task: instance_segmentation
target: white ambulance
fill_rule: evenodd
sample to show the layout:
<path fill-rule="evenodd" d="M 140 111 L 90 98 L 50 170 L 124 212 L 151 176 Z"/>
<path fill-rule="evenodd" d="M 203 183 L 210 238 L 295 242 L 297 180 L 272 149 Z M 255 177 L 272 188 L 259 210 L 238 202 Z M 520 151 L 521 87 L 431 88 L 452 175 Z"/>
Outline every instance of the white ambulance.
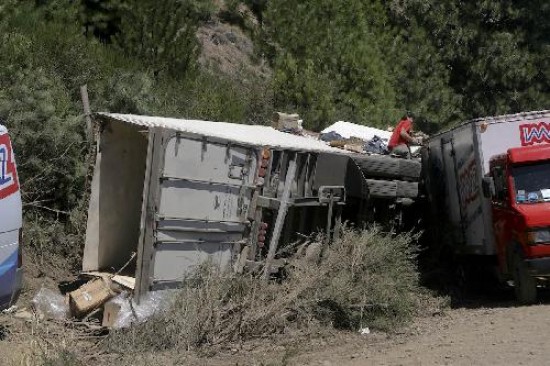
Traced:
<path fill-rule="evenodd" d="M 15 159 L 7 129 L 0 123 L 0 309 L 5 309 L 12 305 L 16 300 L 20 292 L 22 285 L 22 261 L 20 244 L 21 240 L 22 224 L 22 204 L 16 167 Z"/>

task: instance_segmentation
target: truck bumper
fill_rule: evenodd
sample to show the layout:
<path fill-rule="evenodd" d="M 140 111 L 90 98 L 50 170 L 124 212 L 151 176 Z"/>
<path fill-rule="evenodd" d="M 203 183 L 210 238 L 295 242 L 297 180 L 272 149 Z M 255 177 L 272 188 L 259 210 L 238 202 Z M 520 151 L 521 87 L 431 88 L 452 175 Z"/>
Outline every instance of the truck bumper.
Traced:
<path fill-rule="evenodd" d="M 546 258 L 526 259 L 525 261 L 528 267 L 529 273 L 534 276 L 541 276 L 550 277 L 550 257 L 544 257 Z"/>

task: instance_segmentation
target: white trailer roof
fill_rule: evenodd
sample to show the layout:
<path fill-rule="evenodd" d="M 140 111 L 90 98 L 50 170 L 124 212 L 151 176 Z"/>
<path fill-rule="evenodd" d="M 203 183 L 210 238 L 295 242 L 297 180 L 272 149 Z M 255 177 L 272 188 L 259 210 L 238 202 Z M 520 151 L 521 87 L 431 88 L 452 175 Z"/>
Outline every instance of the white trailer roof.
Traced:
<path fill-rule="evenodd" d="M 393 133 L 375 128 L 356 124 L 349 122 L 339 121 L 324 129 L 321 133 L 336 132 L 344 138 L 358 137 L 365 141 L 369 141 L 375 136 L 379 137 L 388 141 Z"/>
<path fill-rule="evenodd" d="M 503 123 L 517 121 L 524 119 L 541 118 L 547 118 L 550 114 L 550 110 L 542 110 L 540 111 L 533 111 L 523 112 L 512 114 L 493 116 L 481 117 L 473 119 L 445 128 L 434 134 L 430 138 L 430 139 L 461 127 L 468 124 L 480 122 L 485 122 L 489 124 Z"/>
<path fill-rule="evenodd" d="M 267 146 L 292 150 L 343 153 L 347 152 L 340 149 L 333 148 L 321 141 L 278 131 L 271 127 L 258 125 L 247 125 L 223 122 L 217 122 L 182 119 L 110 113 L 97 113 L 97 115 L 114 120 L 133 124 L 150 128 L 155 127 L 164 128 L 185 133 L 216 138 L 228 141 L 233 141 L 247 145 L 258 146 Z"/>

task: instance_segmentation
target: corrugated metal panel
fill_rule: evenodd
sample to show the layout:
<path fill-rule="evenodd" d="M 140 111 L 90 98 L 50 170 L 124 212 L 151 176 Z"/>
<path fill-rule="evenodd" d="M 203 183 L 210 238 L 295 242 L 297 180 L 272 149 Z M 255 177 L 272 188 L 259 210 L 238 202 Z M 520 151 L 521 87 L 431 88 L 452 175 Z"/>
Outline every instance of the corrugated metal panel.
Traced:
<path fill-rule="evenodd" d="M 247 217 L 254 186 L 258 160 L 257 149 L 243 146 L 233 141 L 229 143 L 207 142 L 193 137 L 182 137 L 170 132 L 170 136 L 164 143 L 165 154 L 160 186 L 160 197 L 157 212 L 157 220 L 153 269 L 153 286 L 174 286 L 208 259 L 223 268 L 227 268 L 231 263 L 234 247 L 243 240 L 248 224 Z"/>
<path fill-rule="evenodd" d="M 276 130 L 271 127 L 256 125 L 246 125 L 230 123 L 157 117 L 107 113 L 98 113 L 97 115 L 123 122 L 130 123 L 150 128 L 153 127 L 159 127 L 194 135 L 205 136 L 215 138 L 226 141 L 231 141 L 251 146 L 267 146 L 284 149 L 303 151 L 316 151 L 320 152 L 329 151 L 337 153 L 346 153 L 345 151 L 328 146 L 324 142 L 304 137 L 281 132 Z"/>

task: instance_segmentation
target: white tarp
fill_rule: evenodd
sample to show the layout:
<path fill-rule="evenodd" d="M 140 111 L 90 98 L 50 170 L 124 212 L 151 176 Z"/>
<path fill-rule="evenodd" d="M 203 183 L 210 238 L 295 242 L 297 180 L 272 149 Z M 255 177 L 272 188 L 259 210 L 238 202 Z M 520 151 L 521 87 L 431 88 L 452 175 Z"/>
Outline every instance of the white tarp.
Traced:
<path fill-rule="evenodd" d="M 379 137 L 387 142 L 390 138 L 392 133 L 390 132 L 375 128 L 356 124 L 349 122 L 339 121 L 324 129 L 321 133 L 336 132 L 344 138 L 357 137 L 365 141 L 369 141 L 375 136 Z"/>
<path fill-rule="evenodd" d="M 216 138 L 228 141 L 233 141 L 247 145 L 256 146 L 267 146 L 291 150 L 345 153 L 345 151 L 331 147 L 321 141 L 278 131 L 271 127 L 258 125 L 248 125 L 220 122 L 168 118 L 147 116 L 106 113 L 98 113 L 98 115 L 106 117 L 115 120 L 134 124 L 146 127 L 158 127 L 191 134 Z"/>

